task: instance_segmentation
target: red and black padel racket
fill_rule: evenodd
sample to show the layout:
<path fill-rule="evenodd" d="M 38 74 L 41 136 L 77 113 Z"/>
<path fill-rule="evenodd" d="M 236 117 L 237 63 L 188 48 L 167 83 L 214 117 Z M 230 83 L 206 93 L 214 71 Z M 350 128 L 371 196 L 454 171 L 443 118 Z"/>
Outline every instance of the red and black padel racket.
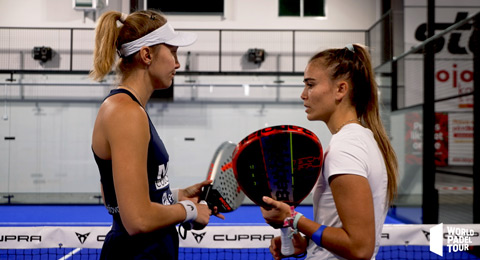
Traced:
<path fill-rule="evenodd" d="M 319 176 L 323 162 L 323 149 L 318 137 L 312 132 L 302 127 L 291 125 L 279 125 L 277 126 L 269 127 L 253 132 L 238 143 L 233 155 L 232 163 L 235 176 L 240 187 L 248 198 L 260 206 L 267 206 L 262 199 L 264 195 L 297 207 L 309 194 L 313 188 Z M 282 228 L 282 254 L 286 256 L 293 254 L 293 245 L 291 239 L 287 238 L 288 228 Z"/>

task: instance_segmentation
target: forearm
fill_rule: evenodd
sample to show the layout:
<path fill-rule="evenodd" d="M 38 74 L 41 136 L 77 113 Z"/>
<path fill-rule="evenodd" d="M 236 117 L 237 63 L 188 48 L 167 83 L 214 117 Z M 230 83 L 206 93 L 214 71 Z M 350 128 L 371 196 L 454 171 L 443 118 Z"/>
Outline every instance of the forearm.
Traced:
<path fill-rule="evenodd" d="M 184 221 L 187 215 L 184 206 L 180 204 L 166 205 L 152 202 L 144 208 L 127 211 L 120 209 L 120 214 L 124 225 L 128 233 L 131 235 L 142 233 L 152 232 L 152 231 L 181 223 Z"/>
<path fill-rule="evenodd" d="M 374 251 L 375 237 L 369 237 L 364 234 L 369 232 L 348 232 L 345 228 L 329 227 L 325 227 L 321 236 L 320 245 L 322 247 L 337 255 L 341 256 L 348 259 L 370 259 Z M 301 217 L 298 222 L 297 229 L 311 239 L 314 234 L 321 226 L 321 225 L 304 217 Z"/>

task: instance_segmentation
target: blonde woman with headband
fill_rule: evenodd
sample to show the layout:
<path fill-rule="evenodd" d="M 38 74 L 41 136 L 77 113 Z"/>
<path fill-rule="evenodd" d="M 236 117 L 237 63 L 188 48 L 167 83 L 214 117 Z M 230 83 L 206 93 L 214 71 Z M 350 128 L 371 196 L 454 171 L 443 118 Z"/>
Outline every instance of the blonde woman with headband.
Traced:
<path fill-rule="evenodd" d="M 324 121 L 332 134 L 331 141 L 325 150 L 322 172 L 313 191 L 313 200 L 314 220 L 307 219 L 299 212 L 292 211 L 287 204 L 265 197 L 264 201 L 272 207 L 269 209 L 261 208 L 265 221 L 275 227 L 286 225 L 291 227 L 294 232 L 293 241 L 296 255 L 307 253 L 306 259 L 374 259 L 379 249 L 382 229 L 388 209 L 396 194 L 397 159 L 380 119 L 379 111 L 378 90 L 374 77 L 369 54 L 365 47 L 357 44 L 348 44 L 345 48 L 325 50 L 313 56 L 310 60 L 304 72 L 304 81 L 305 87 L 301 95 L 305 107 L 308 120 Z M 270 250 L 275 259 L 281 259 L 281 237 L 272 238 Z M 284 221 L 293 217 L 293 221 Z"/>
<path fill-rule="evenodd" d="M 175 224 L 190 222 L 199 228 L 208 224 L 211 211 L 205 204 L 198 200 L 203 186 L 208 185 L 208 181 L 196 184 L 184 189 L 171 189 L 168 181 L 169 154 L 144 108 L 154 90 L 168 88 L 171 84 L 176 71 L 180 66 L 177 57 L 178 47 L 190 45 L 197 39 L 195 34 L 176 32 L 163 15 L 152 11 L 139 11 L 128 15 L 117 12 L 108 12 L 102 15 L 98 23 L 95 40 L 94 63 L 90 76 L 96 80 L 102 80 L 111 70 L 119 55 L 116 70 L 120 83 L 105 99 L 99 109 L 92 136 L 92 150 L 99 169 L 103 200 L 108 211 L 113 217 L 112 227 L 107 235 L 101 253 L 101 259 L 177 259 L 179 242 Z"/>

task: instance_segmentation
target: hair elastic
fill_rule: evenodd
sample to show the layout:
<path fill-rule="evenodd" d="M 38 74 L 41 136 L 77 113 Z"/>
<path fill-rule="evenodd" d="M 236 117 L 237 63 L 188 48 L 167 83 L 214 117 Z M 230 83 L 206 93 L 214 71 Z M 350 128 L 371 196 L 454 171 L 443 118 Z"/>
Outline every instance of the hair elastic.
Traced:
<path fill-rule="evenodd" d="M 129 15 L 125 13 L 121 13 L 121 16 L 119 20 L 123 23 L 124 23 L 128 16 Z"/>
<path fill-rule="evenodd" d="M 350 51 L 354 53 L 355 53 L 355 50 L 353 44 L 348 44 L 344 47 L 346 48 Z"/>
<path fill-rule="evenodd" d="M 311 238 L 318 246 L 322 247 L 322 237 L 324 229 L 328 226 L 322 225 L 313 233 L 313 234 Z"/>

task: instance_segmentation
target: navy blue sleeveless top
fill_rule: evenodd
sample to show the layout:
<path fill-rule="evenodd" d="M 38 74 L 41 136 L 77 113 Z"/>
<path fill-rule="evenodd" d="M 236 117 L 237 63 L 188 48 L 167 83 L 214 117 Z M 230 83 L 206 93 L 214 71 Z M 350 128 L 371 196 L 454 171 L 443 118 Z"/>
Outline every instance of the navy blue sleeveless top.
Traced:
<path fill-rule="evenodd" d="M 157 255 L 158 258 L 167 259 L 177 259 L 178 253 L 178 235 L 174 225 L 148 234 L 142 234 L 133 236 L 129 236 L 121 220 L 113 181 L 112 161 L 99 158 L 93 150 L 95 160 L 99 169 L 104 195 L 104 199 L 105 205 L 108 211 L 113 217 L 113 222 L 112 229 L 107 236 L 102 249 L 102 259 L 113 259 L 120 256 L 124 259 L 128 255 L 134 258 L 139 258 L 156 259 L 156 257 L 148 257 Z M 147 113 L 150 131 L 150 139 L 148 147 L 147 172 L 150 198 L 152 202 L 169 205 L 174 203 L 167 174 L 169 157 L 165 147 Z M 105 99 L 115 94 L 122 93 L 129 95 L 134 101 L 140 104 L 134 95 L 125 89 L 113 89 Z"/>

